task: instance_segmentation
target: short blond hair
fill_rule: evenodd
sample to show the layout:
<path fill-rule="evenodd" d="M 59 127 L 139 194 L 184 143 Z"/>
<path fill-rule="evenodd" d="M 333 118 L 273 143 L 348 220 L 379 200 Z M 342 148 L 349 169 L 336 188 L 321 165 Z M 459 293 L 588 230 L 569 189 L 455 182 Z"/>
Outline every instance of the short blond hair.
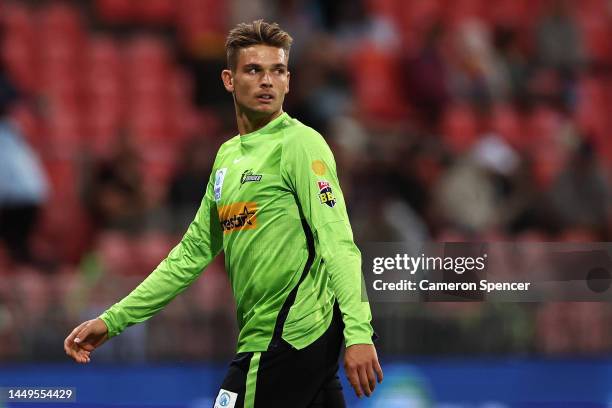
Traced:
<path fill-rule="evenodd" d="M 281 29 L 277 23 L 269 23 L 261 19 L 248 23 L 240 23 L 230 31 L 227 37 L 225 45 L 228 69 L 235 70 L 237 61 L 237 54 L 240 49 L 262 44 L 284 49 L 288 59 L 293 39 L 288 33 Z"/>

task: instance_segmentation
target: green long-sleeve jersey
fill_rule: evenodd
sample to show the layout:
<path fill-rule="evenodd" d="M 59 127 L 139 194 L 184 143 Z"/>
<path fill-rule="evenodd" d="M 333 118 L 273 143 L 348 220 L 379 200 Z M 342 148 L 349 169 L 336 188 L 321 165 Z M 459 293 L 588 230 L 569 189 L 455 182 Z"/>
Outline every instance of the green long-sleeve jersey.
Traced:
<path fill-rule="evenodd" d="M 225 264 L 236 302 L 239 331 L 238 352 L 266 351 L 280 336 L 297 349 L 305 348 L 323 334 L 331 322 L 334 304 L 337 299 L 343 317 L 345 344 L 372 344 L 371 312 L 367 301 L 362 301 L 361 255 L 354 242 L 332 152 L 320 134 L 284 113 L 253 133 L 236 136 L 224 143 L 219 150 L 200 208 L 181 241 L 149 276 L 127 296 L 99 316 L 108 325 L 110 337 L 117 335 L 126 327 L 151 317 L 193 282 L 222 249 L 225 254 Z"/>

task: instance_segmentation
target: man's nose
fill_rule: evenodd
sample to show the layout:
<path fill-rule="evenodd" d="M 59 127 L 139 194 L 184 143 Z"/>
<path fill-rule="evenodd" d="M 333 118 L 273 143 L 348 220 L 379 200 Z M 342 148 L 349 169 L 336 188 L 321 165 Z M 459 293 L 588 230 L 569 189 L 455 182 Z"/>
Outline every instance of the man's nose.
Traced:
<path fill-rule="evenodd" d="M 270 73 L 268 72 L 264 72 L 262 79 L 261 86 L 266 87 L 272 87 L 272 83 Z"/>

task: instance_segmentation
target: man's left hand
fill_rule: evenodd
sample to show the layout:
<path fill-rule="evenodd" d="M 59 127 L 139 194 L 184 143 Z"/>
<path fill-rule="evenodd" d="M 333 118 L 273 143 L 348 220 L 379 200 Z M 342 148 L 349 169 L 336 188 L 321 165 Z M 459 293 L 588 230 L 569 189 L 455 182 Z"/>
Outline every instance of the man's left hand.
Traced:
<path fill-rule="evenodd" d="M 376 382 L 382 382 L 383 378 L 383 372 L 378 360 L 377 354 L 374 345 L 368 344 L 356 344 L 348 347 L 345 352 L 344 361 L 344 366 L 347 377 L 357 396 L 360 398 L 364 395 L 368 397 L 372 394 L 376 386 Z"/>

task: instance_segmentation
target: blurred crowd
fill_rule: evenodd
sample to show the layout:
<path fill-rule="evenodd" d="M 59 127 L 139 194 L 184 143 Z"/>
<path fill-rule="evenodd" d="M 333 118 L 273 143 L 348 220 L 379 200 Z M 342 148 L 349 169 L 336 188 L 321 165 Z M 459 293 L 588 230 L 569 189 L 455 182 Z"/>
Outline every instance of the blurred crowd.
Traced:
<path fill-rule="evenodd" d="M 235 23 L 262 18 L 277 22 L 295 38 L 290 58 L 291 88 L 284 110 L 322 133 L 334 151 L 357 243 L 384 241 L 548 241 L 581 242 L 612 241 L 612 207 L 611 203 L 612 149 L 612 3 L 608 0 L 337 0 L 236 0 L 225 2 L 210 0 L 120 0 L 48 1 L 3 1 L 0 5 L 1 40 L 0 89 L 0 360 L 62 359 L 62 339 L 76 322 L 95 316 L 131 290 L 176 244 L 199 205 L 218 145 L 237 133 L 231 97 L 223 89 L 219 73 L 225 65 L 224 36 Z M 485 303 L 374 304 L 373 309 L 382 352 L 388 355 L 509 353 L 600 354 L 612 351 L 612 309 L 608 303 L 541 303 L 537 304 Z M 130 329 L 99 352 L 106 360 L 224 359 L 233 353 L 234 305 L 221 260 L 217 260 L 197 283 L 151 322 Z"/>

